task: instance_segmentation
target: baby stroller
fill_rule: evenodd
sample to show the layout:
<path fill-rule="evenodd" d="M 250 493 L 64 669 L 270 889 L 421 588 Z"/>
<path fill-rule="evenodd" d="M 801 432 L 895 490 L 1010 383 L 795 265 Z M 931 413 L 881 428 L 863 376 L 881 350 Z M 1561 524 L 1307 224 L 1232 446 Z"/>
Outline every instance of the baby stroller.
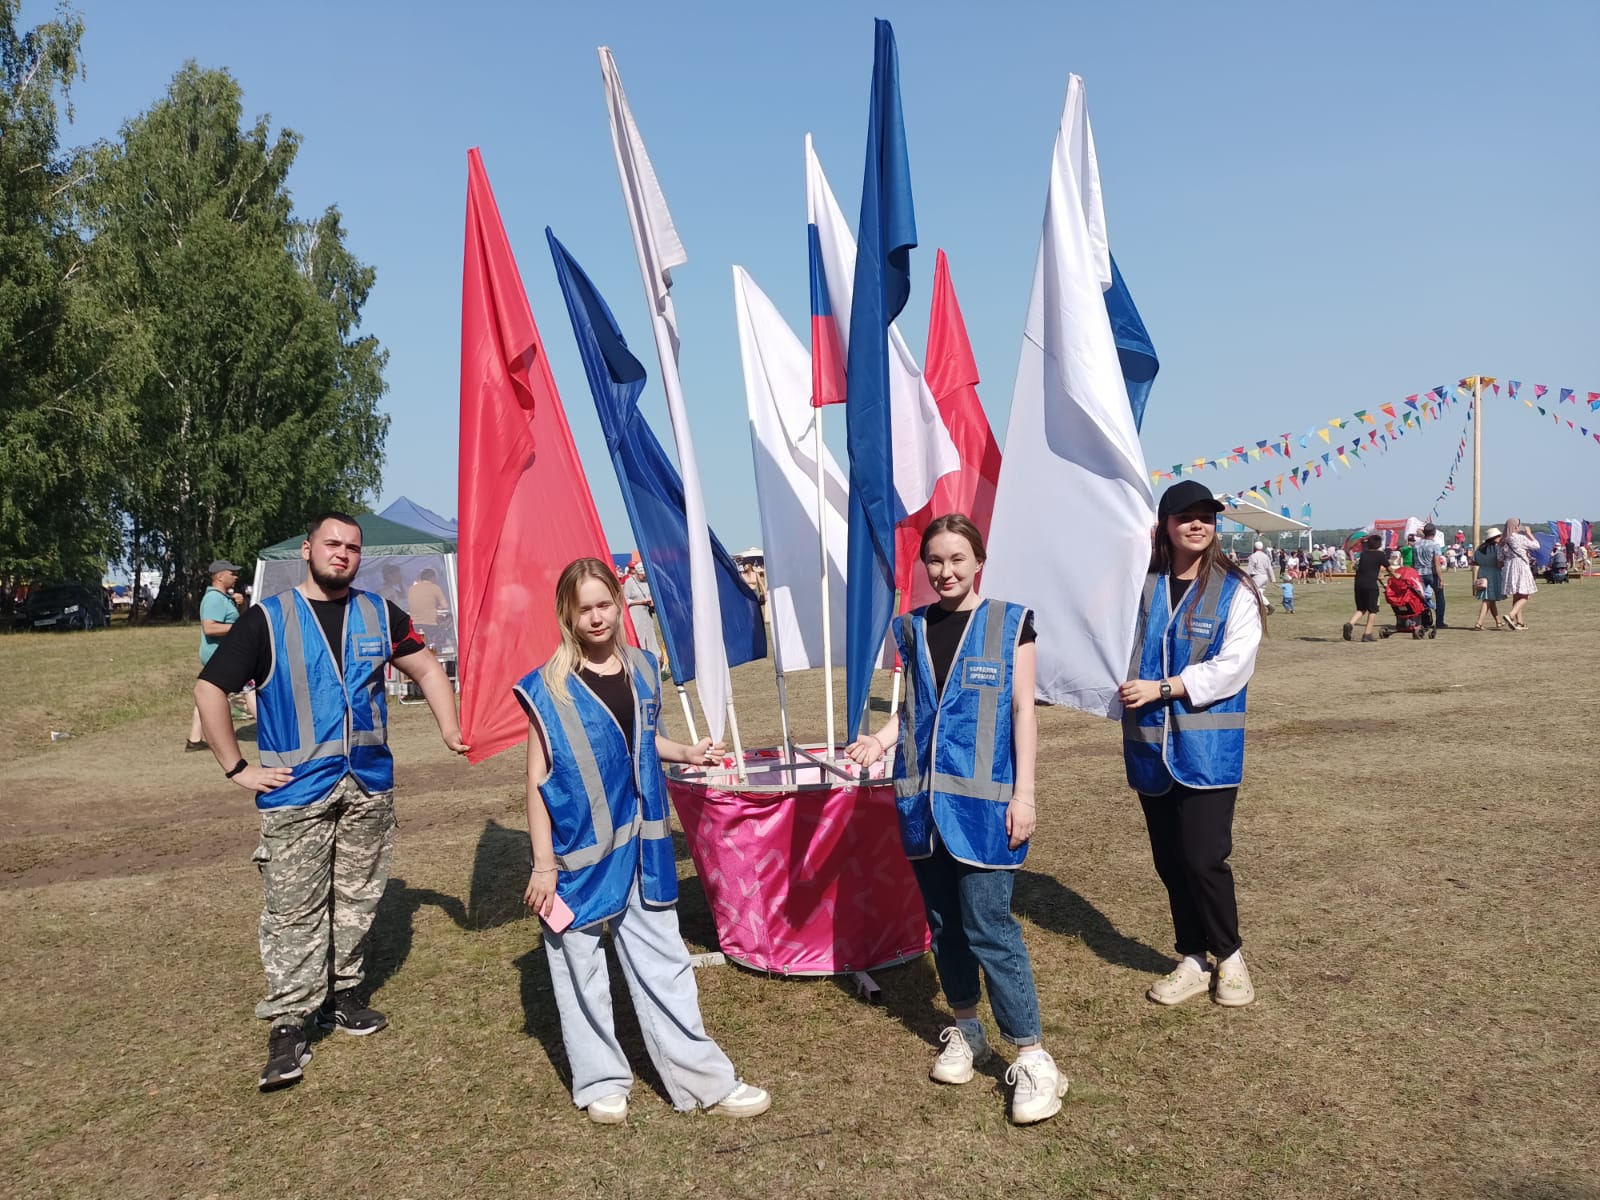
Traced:
<path fill-rule="evenodd" d="M 1436 636 L 1432 609 L 1418 573 L 1414 567 L 1400 567 L 1394 571 L 1385 587 L 1385 599 L 1395 614 L 1396 622 L 1394 627 L 1380 629 L 1380 636 L 1386 638 L 1395 634 L 1409 634 L 1415 639 L 1432 638 Z"/>

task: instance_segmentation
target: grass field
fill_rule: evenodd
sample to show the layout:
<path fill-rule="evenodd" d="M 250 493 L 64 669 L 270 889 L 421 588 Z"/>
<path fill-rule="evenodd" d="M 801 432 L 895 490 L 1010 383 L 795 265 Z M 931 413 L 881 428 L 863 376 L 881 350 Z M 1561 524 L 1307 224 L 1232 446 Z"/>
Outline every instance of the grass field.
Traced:
<path fill-rule="evenodd" d="M 372 978 L 392 1026 L 373 1039 L 323 1038 L 300 1086 L 264 1097 L 255 1090 L 267 1032 L 250 1014 L 260 986 L 253 807 L 204 754 L 182 754 L 197 635 L 193 628 L 0 637 L 0 1196 L 13 1197 L 367 1197 L 966 1196 L 1465 1197 L 1572 1200 L 1600 1197 L 1600 952 L 1596 948 L 1600 834 L 1591 761 L 1600 580 L 1539 591 L 1524 634 L 1447 630 L 1434 642 L 1342 643 L 1350 583 L 1300 587 L 1297 615 L 1273 614 L 1255 682 L 1234 862 L 1257 1004 L 1228 1012 L 1201 1000 L 1163 1011 L 1141 998 L 1151 976 L 1168 968 L 1171 928 L 1112 724 L 1053 709 L 1040 712 L 1040 827 L 1015 898 L 1037 969 L 1048 1044 L 1073 1083 L 1061 1115 L 1036 1129 L 1009 1127 L 998 1069 L 959 1089 L 926 1080 L 943 1014 L 929 959 L 879 973 L 885 1004 L 870 1007 L 834 981 L 773 979 L 725 965 L 698 973 L 706 1023 L 748 1078 L 773 1090 L 774 1112 L 752 1123 L 674 1114 L 653 1083 L 619 978 L 617 1008 L 641 1078 L 626 1126 L 596 1128 L 571 1106 L 538 923 L 520 909 L 526 866 L 519 751 L 470 768 L 444 750 L 423 707 L 395 709 L 400 847 L 375 933 Z M 735 672 L 747 745 L 778 740 L 770 668 L 758 663 Z M 714 948 L 716 935 L 687 857 L 681 919 L 693 950 Z M 798 733 L 820 736 L 820 681 L 800 676 L 789 684 Z M 1465 572 L 1449 577 L 1454 622 L 1471 624 Z"/>

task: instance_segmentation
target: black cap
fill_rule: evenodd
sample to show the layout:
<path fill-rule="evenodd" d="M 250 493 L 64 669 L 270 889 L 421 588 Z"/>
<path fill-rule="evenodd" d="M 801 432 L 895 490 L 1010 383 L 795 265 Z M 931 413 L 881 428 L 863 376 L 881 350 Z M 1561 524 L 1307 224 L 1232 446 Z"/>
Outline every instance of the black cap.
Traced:
<path fill-rule="evenodd" d="M 1160 498 L 1157 515 L 1162 518 L 1191 511 L 1209 510 L 1216 513 L 1222 512 L 1225 506 L 1215 498 L 1210 490 L 1198 481 L 1187 479 L 1174 484 Z"/>

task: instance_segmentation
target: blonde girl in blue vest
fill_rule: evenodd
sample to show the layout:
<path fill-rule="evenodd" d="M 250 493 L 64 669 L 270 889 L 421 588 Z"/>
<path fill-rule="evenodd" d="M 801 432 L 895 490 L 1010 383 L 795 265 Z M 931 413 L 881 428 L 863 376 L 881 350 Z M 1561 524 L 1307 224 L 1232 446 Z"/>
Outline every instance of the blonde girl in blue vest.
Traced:
<path fill-rule="evenodd" d="M 1263 633 L 1260 597 L 1252 581 L 1220 550 L 1215 523 L 1223 506 L 1198 482 L 1186 479 L 1169 488 L 1160 501 L 1150 568 L 1138 616 L 1129 680 L 1122 687 L 1125 764 L 1129 783 L 1140 795 L 1156 869 L 1167 891 L 1180 961 L 1176 969 L 1148 987 L 1148 999 L 1169 1006 L 1209 992 L 1218 1005 L 1240 1007 L 1256 998 L 1242 955 L 1233 877 L 1227 861 L 1232 851 L 1232 822 L 1243 768 L 1246 691 Z"/>
<path fill-rule="evenodd" d="M 677 1110 L 704 1108 L 721 1116 L 754 1117 L 771 1107 L 768 1093 L 739 1080 L 729 1059 L 704 1030 L 693 971 L 676 919 L 677 882 L 662 761 L 696 764 L 715 761 L 723 751 L 707 737 L 690 747 L 659 734 L 660 678 L 656 658 L 622 641 L 622 597 L 612 568 L 595 558 L 569 563 L 557 581 L 555 600 L 563 638 L 551 660 L 519 681 L 515 691 L 530 719 L 527 809 L 533 863 L 524 901 L 547 922 L 558 909 L 557 896 L 573 916 L 561 933 L 545 928 L 544 939 L 576 1103 L 596 1124 L 623 1122 L 634 1079 L 613 1025 L 610 983 L 600 931 L 606 921 L 627 981 L 647 1050 Z"/>
<path fill-rule="evenodd" d="M 1019 1048 L 1006 1080 L 1013 1085 L 1010 1119 L 1017 1124 L 1033 1124 L 1057 1114 L 1069 1084 L 1042 1045 L 1039 1008 L 1031 961 L 1011 906 L 1015 870 L 1023 863 L 1036 823 L 1034 776 L 1037 735 L 1034 710 L 1035 648 L 1030 611 L 1019 605 L 979 598 L 974 585 L 986 557 L 981 533 L 967 516 L 951 513 L 933 520 L 922 537 L 921 558 L 939 602 L 896 618 L 893 629 L 907 677 L 906 701 L 898 718 L 851 744 L 846 753 L 868 767 L 898 744 L 895 785 L 902 844 L 922 891 L 938 975 L 955 1020 L 940 1034 L 944 1045 L 929 1074 L 937 1083 L 962 1084 L 973 1078 L 974 1066 L 992 1053 L 977 1014 L 981 974 L 987 981 L 991 1009 L 1002 1038 Z"/>

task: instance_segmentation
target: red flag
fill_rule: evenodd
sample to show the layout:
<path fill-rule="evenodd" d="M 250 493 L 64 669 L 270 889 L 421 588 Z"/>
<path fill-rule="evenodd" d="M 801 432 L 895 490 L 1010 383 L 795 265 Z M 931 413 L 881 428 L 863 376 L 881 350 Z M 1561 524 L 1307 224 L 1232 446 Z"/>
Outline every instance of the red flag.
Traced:
<path fill-rule="evenodd" d="M 937 601 L 920 563 L 921 535 L 935 517 L 958 511 L 969 515 L 985 540 L 988 536 L 1002 454 L 987 420 L 976 390 L 979 376 L 943 249 L 937 253 L 924 374 L 961 461 L 961 468 L 940 478 L 928 504 L 899 523 L 896 535 L 897 584 L 902 612 Z"/>
<path fill-rule="evenodd" d="M 458 633 L 462 731 L 475 763 L 517 744 L 527 736 L 527 721 L 511 691 L 515 681 L 548 658 L 560 640 L 553 593 L 557 576 L 571 560 L 590 555 L 610 563 L 608 547 L 478 149 L 470 152 L 463 276 L 460 405 L 458 566 L 461 607 Z"/>

